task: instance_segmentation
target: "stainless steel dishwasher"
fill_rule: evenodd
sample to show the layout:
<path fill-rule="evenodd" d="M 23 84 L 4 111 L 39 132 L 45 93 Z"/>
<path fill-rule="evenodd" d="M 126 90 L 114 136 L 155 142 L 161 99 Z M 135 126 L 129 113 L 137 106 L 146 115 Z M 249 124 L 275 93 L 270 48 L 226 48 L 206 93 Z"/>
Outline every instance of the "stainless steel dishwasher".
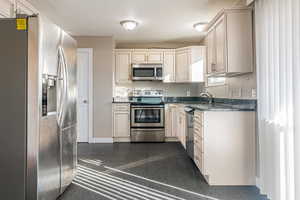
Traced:
<path fill-rule="evenodd" d="M 194 160 L 194 113 L 195 109 L 188 107 L 185 108 L 186 116 L 187 120 L 186 121 L 187 137 L 186 135 L 186 148 L 187 152 L 190 157 L 190 158 Z"/>

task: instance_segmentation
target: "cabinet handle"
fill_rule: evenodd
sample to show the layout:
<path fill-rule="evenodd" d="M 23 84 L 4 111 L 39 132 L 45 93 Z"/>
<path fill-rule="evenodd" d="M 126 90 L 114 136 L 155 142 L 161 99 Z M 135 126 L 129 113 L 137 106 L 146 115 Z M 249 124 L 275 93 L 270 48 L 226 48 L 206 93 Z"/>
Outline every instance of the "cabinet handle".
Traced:
<path fill-rule="evenodd" d="M 213 63 L 211 65 L 212 72 L 216 72 L 215 66 L 217 65 Z"/>

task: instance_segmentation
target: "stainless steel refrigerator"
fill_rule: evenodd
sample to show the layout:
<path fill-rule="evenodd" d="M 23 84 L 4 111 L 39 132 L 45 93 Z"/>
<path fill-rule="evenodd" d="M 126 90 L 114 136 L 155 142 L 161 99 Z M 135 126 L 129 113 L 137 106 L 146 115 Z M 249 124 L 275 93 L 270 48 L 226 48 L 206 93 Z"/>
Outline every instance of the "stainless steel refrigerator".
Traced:
<path fill-rule="evenodd" d="M 1 199 L 22 200 L 54 200 L 65 190 L 75 176 L 77 160 L 76 131 L 76 98 L 77 94 L 76 77 L 76 41 L 60 28 L 45 18 L 39 16 L 23 17 L 15 19 L 0 19 L 0 108 L 0 124 L 1 128 L 0 139 L 0 193 Z"/>

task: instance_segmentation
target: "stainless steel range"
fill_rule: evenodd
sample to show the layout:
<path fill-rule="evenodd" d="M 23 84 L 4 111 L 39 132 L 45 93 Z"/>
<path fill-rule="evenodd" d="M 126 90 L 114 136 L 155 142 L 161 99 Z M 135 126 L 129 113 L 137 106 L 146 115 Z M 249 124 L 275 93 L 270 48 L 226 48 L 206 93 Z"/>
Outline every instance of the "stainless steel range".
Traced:
<path fill-rule="evenodd" d="M 164 142 L 165 138 L 164 105 L 162 96 L 163 92 L 156 90 L 142 90 L 138 91 L 134 91 L 133 103 L 131 105 L 131 142 Z"/>

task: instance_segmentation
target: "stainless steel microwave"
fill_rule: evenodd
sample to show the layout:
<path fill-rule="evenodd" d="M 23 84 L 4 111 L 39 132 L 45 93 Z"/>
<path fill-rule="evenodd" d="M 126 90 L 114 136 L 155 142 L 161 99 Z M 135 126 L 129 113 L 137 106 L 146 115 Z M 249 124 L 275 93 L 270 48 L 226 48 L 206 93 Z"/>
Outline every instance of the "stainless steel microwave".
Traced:
<path fill-rule="evenodd" d="M 162 81 L 163 79 L 163 65 L 161 64 L 132 64 L 132 80 L 139 81 L 148 81 L 146 80 L 153 81 Z"/>

